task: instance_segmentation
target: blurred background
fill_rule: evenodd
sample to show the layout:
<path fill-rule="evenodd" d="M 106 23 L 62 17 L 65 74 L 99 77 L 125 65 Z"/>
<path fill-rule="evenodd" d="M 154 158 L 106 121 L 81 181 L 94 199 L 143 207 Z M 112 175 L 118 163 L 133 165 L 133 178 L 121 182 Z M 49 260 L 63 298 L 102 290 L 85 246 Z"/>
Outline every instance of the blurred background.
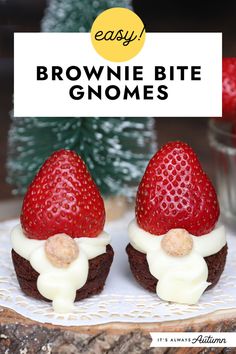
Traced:
<path fill-rule="evenodd" d="M 11 187 L 6 182 L 6 169 L 7 139 L 10 122 L 9 112 L 12 108 L 13 80 L 13 32 L 35 32 L 40 31 L 40 24 L 47 4 L 45 0 L 0 0 L 0 125 L 0 200 L 4 206 L 4 210 L 0 209 L 0 218 L 3 219 L 11 214 L 14 216 L 15 200 L 13 205 L 12 203 L 13 198 L 11 192 Z M 223 32 L 223 56 L 236 56 L 236 1 L 200 1 L 194 2 L 186 1 L 170 1 L 134 0 L 133 3 L 134 10 L 139 14 L 146 26 L 146 31 L 169 32 L 196 31 L 201 32 L 208 31 L 212 32 L 217 31 Z M 213 168 L 211 162 L 211 154 L 207 137 L 207 130 L 208 118 L 156 118 L 156 126 L 158 134 L 158 145 L 160 146 L 170 140 L 182 140 L 188 142 L 195 150 L 198 154 L 204 168 L 211 178 L 214 179 Z"/>

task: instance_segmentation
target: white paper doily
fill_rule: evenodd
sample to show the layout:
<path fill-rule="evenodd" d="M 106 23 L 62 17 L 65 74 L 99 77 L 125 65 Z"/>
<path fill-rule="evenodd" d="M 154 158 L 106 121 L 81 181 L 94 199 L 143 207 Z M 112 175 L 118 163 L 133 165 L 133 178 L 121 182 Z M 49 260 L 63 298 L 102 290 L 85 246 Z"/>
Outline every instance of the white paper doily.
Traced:
<path fill-rule="evenodd" d="M 107 224 L 105 230 L 112 235 L 112 244 L 115 254 L 114 260 L 103 292 L 99 295 L 77 302 L 74 313 L 66 315 L 59 315 L 54 312 L 50 304 L 42 301 L 35 300 L 23 294 L 20 289 L 14 272 L 10 254 L 11 248 L 9 237 L 10 231 L 19 220 L 13 220 L 0 223 L 0 305 L 10 308 L 22 315 L 36 321 L 70 326 L 91 325 L 113 322 L 156 322 L 185 319 L 205 314 L 222 309 L 236 308 L 236 235 L 228 234 L 227 237 L 229 248 L 226 267 L 224 272 L 217 286 L 203 295 L 200 301 L 197 305 L 181 305 L 165 302 L 161 300 L 154 294 L 149 293 L 140 287 L 133 278 L 129 268 L 128 261 L 125 248 L 128 242 L 127 231 L 127 226 L 129 222 L 133 217 L 132 213 L 127 213 L 124 218 Z"/>

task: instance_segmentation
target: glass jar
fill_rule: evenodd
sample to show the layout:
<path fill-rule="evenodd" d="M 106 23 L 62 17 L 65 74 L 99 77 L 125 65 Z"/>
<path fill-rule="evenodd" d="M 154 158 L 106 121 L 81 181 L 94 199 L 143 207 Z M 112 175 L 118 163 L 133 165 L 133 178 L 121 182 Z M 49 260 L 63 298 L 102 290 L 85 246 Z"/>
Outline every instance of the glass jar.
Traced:
<path fill-rule="evenodd" d="M 221 210 L 221 215 L 224 221 L 228 223 L 228 225 L 235 228 L 236 224 L 236 133 L 233 133 L 233 123 L 221 120 L 216 118 L 209 120 L 209 141 L 213 155 L 216 186 Z"/>

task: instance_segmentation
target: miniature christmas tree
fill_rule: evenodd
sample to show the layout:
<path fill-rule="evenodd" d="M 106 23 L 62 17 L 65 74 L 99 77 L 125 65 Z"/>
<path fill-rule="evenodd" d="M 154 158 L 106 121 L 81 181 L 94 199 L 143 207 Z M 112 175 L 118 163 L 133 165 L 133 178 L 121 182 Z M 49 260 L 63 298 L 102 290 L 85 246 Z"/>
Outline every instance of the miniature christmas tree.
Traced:
<path fill-rule="evenodd" d="M 24 194 L 28 185 L 43 162 L 52 152 L 61 148 L 65 148 L 72 149 L 78 152 L 85 161 L 92 175 L 104 196 L 117 195 L 132 196 L 134 191 L 133 189 L 138 183 L 149 159 L 156 149 L 153 120 L 145 118 L 97 118 L 14 118 L 9 133 L 8 176 L 8 182 L 15 186 L 14 194 Z"/>
<path fill-rule="evenodd" d="M 79 153 L 86 163 L 93 177 L 104 196 L 124 196 L 128 197 L 134 195 L 134 189 L 137 185 L 151 156 L 156 150 L 154 123 L 153 118 L 115 118 L 111 117 L 103 118 L 96 117 L 92 118 L 12 118 L 12 123 L 9 135 L 8 176 L 8 182 L 15 186 L 13 194 L 23 194 L 34 175 L 46 158 L 55 150 L 62 148 L 74 149 Z M 46 11 L 42 24 L 43 31 L 69 32 L 84 31 L 89 31 L 96 16 L 107 8 L 120 6 L 129 7 L 131 2 L 127 0 L 112 0 L 92 1 L 70 0 L 66 1 L 60 0 L 51 0 Z"/>

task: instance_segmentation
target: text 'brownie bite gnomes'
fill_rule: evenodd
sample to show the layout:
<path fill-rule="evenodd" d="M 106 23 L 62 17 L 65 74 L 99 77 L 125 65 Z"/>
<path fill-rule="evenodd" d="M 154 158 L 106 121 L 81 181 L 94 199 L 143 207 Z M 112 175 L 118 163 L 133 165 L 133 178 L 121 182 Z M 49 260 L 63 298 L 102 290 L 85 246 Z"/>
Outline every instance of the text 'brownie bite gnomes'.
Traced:
<path fill-rule="evenodd" d="M 130 243 L 127 247 L 127 252 L 132 273 L 138 282 L 146 289 L 155 292 L 163 300 L 187 304 L 196 304 L 206 289 L 213 287 L 218 281 L 224 269 L 227 252 L 227 247 L 224 226 L 216 226 L 219 215 L 219 207 L 216 192 L 211 182 L 203 170 L 195 153 L 188 145 L 182 142 L 170 142 L 154 155 L 148 165 L 138 189 L 136 201 L 136 218 L 129 225 L 129 235 Z"/>
<path fill-rule="evenodd" d="M 51 155 L 43 165 L 29 187 L 23 201 L 21 217 L 21 225 L 17 225 L 13 230 L 11 235 L 12 245 L 12 259 L 21 289 L 28 295 L 38 299 L 51 300 L 55 312 L 63 313 L 73 311 L 73 302 L 98 293 L 103 289 L 113 258 L 113 250 L 110 244 L 110 236 L 103 230 L 105 221 L 105 212 L 103 200 L 83 161 L 75 152 L 68 150 L 59 150 Z"/>

